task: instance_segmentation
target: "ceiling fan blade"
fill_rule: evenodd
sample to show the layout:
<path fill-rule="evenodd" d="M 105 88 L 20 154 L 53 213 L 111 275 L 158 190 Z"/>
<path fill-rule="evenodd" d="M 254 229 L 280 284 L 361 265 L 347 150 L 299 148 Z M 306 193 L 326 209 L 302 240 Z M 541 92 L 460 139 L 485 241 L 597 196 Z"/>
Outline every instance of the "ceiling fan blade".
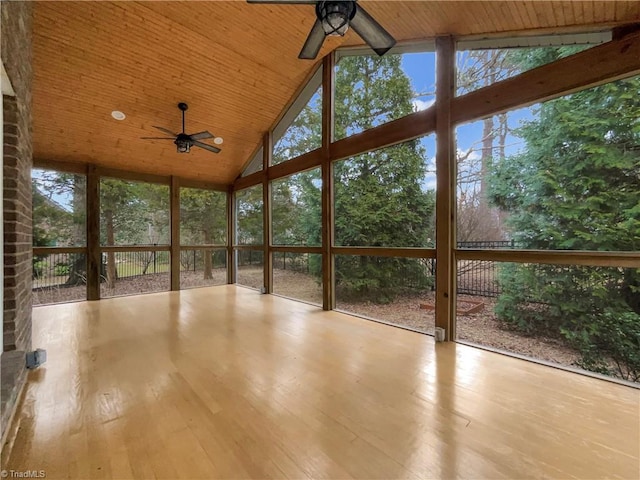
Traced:
<path fill-rule="evenodd" d="M 316 20 L 312 28 L 298 57 L 300 59 L 314 59 L 316 58 L 325 38 L 325 34 L 320 20 Z"/>
<path fill-rule="evenodd" d="M 201 140 L 205 139 L 214 138 L 214 135 L 207 131 L 203 131 L 203 132 L 196 133 L 191 135 L 189 135 L 192 140 Z"/>
<path fill-rule="evenodd" d="M 177 135 L 177 134 L 172 132 L 169 130 L 162 127 L 157 126 L 153 126 L 153 128 L 155 128 L 165 133 L 174 137 L 178 136 Z"/>
<path fill-rule="evenodd" d="M 140 137 L 141 139 L 158 140 L 175 140 L 175 137 Z"/>
<path fill-rule="evenodd" d="M 221 149 L 204 143 L 199 141 L 195 141 L 194 140 L 193 145 L 215 153 L 220 153 Z"/>
<path fill-rule="evenodd" d="M 353 18 L 350 22 L 350 25 L 354 30 L 378 55 L 382 56 L 391 48 L 396 44 L 396 40 L 372 17 L 362 8 L 355 4 L 356 12 Z"/>
<path fill-rule="evenodd" d="M 247 0 L 247 3 L 252 4 L 316 4 L 318 1 L 306 0 Z"/>

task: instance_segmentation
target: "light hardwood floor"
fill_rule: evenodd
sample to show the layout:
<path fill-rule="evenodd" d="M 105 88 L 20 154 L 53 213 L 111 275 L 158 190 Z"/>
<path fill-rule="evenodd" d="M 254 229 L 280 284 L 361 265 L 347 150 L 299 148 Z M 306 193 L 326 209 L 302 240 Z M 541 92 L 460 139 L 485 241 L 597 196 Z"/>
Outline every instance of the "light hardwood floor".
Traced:
<path fill-rule="evenodd" d="M 186 291 L 36 308 L 34 312 L 34 346 L 48 349 L 48 364 L 32 373 L 20 413 L 21 428 L 6 470 L 44 470 L 49 478 L 416 478 L 639 478 L 640 391 L 458 344 L 437 344 L 430 337 L 233 286 L 224 286 Z"/>

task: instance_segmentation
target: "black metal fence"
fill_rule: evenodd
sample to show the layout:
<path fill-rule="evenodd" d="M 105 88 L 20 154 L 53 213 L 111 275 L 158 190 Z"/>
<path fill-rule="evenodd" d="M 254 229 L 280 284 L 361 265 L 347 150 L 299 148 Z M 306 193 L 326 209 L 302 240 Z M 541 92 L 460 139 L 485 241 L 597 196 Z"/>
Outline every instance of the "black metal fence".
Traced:
<path fill-rule="evenodd" d="M 311 273 L 310 262 L 310 254 L 306 253 L 286 252 L 273 252 L 273 269 L 288 270 L 301 273 Z"/>
<path fill-rule="evenodd" d="M 102 259 L 101 276 L 106 278 L 106 274 L 112 262 L 114 263 L 116 278 L 128 278 L 144 276 L 149 274 L 168 273 L 170 270 L 170 253 L 166 251 L 152 251 L 148 252 L 142 251 L 132 251 L 128 252 L 102 252 Z"/>
<path fill-rule="evenodd" d="M 237 265 L 240 266 L 249 266 L 247 265 L 263 266 L 263 251 L 259 250 L 236 250 L 237 258 Z"/>
<path fill-rule="evenodd" d="M 463 260 L 458 262 L 457 269 L 457 293 L 467 295 L 489 297 L 497 297 L 500 293 L 500 287 L 497 280 L 497 267 L 496 262 L 488 261 Z"/>
<path fill-rule="evenodd" d="M 35 290 L 39 289 L 69 287 L 80 285 L 86 283 L 86 258 L 84 254 L 76 253 L 51 253 L 53 254 L 37 255 L 33 255 L 32 272 L 32 288 Z"/>
<path fill-rule="evenodd" d="M 86 284 L 86 259 L 84 254 L 64 253 L 45 254 L 33 257 L 33 290 L 55 287 L 68 287 Z M 170 269 L 170 253 L 165 251 L 144 252 L 132 251 L 126 252 L 102 253 L 102 276 L 106 277 L 107 266 L 112 260 L 115 264 L 116 278 L 132 278 L 151 274 L 168 273 Z M 494 297 L 500 295 L 500 287 L 497 280 L 497 262 L 466 260 L 458 262 L 457 294 Z M 205 255 L 211 255 L 212 268 L 226 268 L 226 250 L 183 250 L 180 255 L 181 271 L 196 271 L 203 268 Z M 273 265 L 275 269 L 288 270 L 303 273 L 311 273 L 309 254 L 290 252 L 274 252 Z M 408 268 L 404 277 L 407 284 L 416 288 L 424 284 L 423 278 L 435 276 L 435 259 L 420 259 L 422 273 L 416 276 L 414 267 Z M 238 266 L 263 266 L 263 251 L 237 250 Z M 515 248 L 514 241 L 475 241 L 473 242 L 458 242 L 458 248 Z"/>
<path fill-rule="evenodd" d="M 511 249 L 515 248 L 515 240 L 499 240 L 495 241 L 461 241 L 457 242 L 457 248 L 464 249 L 464 248 L 471 249 Z"/>
<path fill-rule="evenodd" d="M 182 250 L 180 253 L 180 265 L 181 271 L 196 271 L 205 269 L 205 258 L 209 255 L 211 268 L 216 269 L 226 268 L 226 257 L 227 253 L 226 249 L 212 250 L 195 249 L 193 250 Z"/>
<path fill-rule="evenodd" d="M 497 262 L 488 261 L 464 260 L 458 262 L 457 269 L 457 293 L 475 296 L 496 297 L 501 293 L 500 286 L 497 279 Z M 511 249 L 516 248 L 514 240 L 498 241 L 478 241 L 458 242 L 457 247 L 461 249 Z"/>

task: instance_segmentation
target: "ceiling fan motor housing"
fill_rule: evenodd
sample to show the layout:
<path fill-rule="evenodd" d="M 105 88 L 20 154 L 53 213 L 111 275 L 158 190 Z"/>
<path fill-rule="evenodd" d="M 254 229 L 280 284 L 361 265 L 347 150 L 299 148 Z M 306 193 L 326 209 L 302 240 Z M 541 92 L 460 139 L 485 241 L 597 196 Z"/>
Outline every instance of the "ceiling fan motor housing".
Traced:
<path fill-rule="evenodd" d="M 198 147 L 213 153 L 221 153 L 221 148 L 202 142 L 201 140 L 213 138 L 215 143 L 219 145 L 223 142 L 221 137 L 216 137 L 208 131 L 202 131 L 190 135 L 185 132 L 185 112 L 188 108 L 187 103 L 181 102 L 176 105 L 182 113 L 182 132 L 177 134 L 172 131 L 162 127 L 152 126 L 164 133 L 169 137 L 142 137 L 143 139 L 156 140 L 172 140 L 176 146 L 178 153 L 189 153 L 192 146 Z"/>
<path fill-rule="evenodd" d="M 177 153 L 189 153 L 192 142 L 189 135 L 181 133 L 176 136 L 174 143 L 177 147 Z"/>

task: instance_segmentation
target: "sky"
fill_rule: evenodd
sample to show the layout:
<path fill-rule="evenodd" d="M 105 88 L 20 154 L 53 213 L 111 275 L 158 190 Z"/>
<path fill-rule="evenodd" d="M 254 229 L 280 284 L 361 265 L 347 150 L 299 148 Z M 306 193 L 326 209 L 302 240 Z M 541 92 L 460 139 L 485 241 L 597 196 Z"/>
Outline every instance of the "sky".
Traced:
<path fill-rule="evenodd" d="M 38 186 L 38 190 L 44 195 L 50 198 L 54 202 L 68 212 L 72 212 L 71 200 L 72 202 L 72 193 L 70 190 L 62 191 L 57 191 L 53 183 L 47 178 L 51 176 L 51 172 L 35 168 L 32 171 L 32 179 L 36 180 Z"/>
<path fill-rule="evenodd" d="M 422 53 L 411 53 L 402 55 L 402 68 L 409 78 L 414 92 L 425 95 L 416 97 L 413 102 L 415 110 L 424 110 L 433 104 L 435 99 L 436 67 L 436 57 L 434 52 L 426 52 Z M 456 128 L 457 150 L 466 153 L 470 149 L 475 149 L 482 138 L 483 124 L 481 120 L 461 125 Z M 435 162 L 436 142 L 435 135 L 433 134 L 422 138 L 421 142 L 427 151 L 427 160 L 430 173 L 423 184 L 424 189 L 435 189 Z M 508 124 L 510 128 L 517 128 L 522 122 L 535 118 L 531 106 L 508 113 Z M 512 155 L 518 152 L 523 146 L 523 142 L 518 138 L 512 135 L 508 135 L 506 143 L 506 155 Z M 479 153 L 472 152 L 468 158 L 475 159 L 480 158 Z"/>

